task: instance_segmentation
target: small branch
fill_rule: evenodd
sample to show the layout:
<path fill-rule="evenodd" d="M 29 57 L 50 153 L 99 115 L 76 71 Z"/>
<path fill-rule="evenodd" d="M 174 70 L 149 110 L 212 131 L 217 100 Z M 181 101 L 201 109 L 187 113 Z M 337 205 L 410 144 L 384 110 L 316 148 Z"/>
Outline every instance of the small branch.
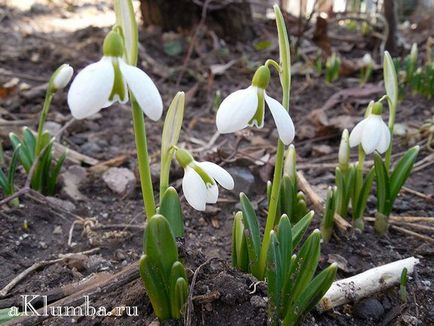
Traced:
<path fill-rule="evenodd" d="M 397 226 L 395 225 L 391 225 L 390 228 L 397 231 L 414 237 L 431 243 L 434 244 L 434 239 L 430 237 L 423 235 L 420 234 L 413 231 L 408 230 L 402 227 Z"/>
<path fill-rule="evenodd" d="M 406 267 L 409 274 L 413 273 L 414 266 L 419 263 L 419 259 L 412 257 L 394 262 L 374 268 L 346 279 L 335 281 L 321 300 L 317 307 L 322 312 L 347 303 L 351 301 L 355 301 L 373 294 L 388 288 L 395 284 L 399 283 L 401 275 L 403 269 Z"/>

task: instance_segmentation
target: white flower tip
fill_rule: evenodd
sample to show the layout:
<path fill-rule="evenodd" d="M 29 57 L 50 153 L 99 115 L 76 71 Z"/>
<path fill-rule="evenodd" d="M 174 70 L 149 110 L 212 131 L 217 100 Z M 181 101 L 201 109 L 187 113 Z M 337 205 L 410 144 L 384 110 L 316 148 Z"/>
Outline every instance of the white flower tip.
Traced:
<path fill-rule="evenodd" d="M 55 75 L 53 81 L 53 86 L 57 89 L 63 89 L 70 81 L 72 77 L 73 73 L 73 68 L 68 64 L 64 64 L 58 68 L 55 73 Z"/>

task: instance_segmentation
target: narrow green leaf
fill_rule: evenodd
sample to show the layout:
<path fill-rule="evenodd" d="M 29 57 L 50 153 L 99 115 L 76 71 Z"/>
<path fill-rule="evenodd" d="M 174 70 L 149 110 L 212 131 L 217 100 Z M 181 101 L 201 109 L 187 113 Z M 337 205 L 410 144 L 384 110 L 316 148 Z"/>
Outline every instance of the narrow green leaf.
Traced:
<path fill-rule="evenodd" d="M 17 168 L 19 157 L 19 153 L 21 146 L 22 145 L 18 145 L 16 149 L 15 148 L 9 165 L 8 175 L 8 179 L 7 182 L 8 182 L 10 194 L 11 196 L 14 192 L 14 182 L 15 172 Z"/>
<path fill-rule="evenodd" d="M 356 204 L 356 207 L 353 211 L 354 217 L 355 219 L 362 218 L 365 210 L 369 194 L 372 188 L 372 185 L 375 174 L 374 172 L 374 168 L 371 168 L 363 184 L 358 201 Z"/>
<path fill-rule="evenodd" d="M 259 227 L 257 217 L 252 205 L 247 196 L 243 193 L 240 193 L 240 200 L 245 230 L 244 232 L 246 236 L 247 241 L 252 243 L 247 245 L 254 250 L 255 255 L 256 259 L 249 254 L 249 259 L 251 263 L 255 264 L 259 256 L 260 249 L 261 245 L 260 238 Z"/>
<path fill-rule="evenodd" d="M 166 218 L 161 215 L 157 214 L 148 219 L 148 220 L 145 232 L 145 245 L 144 252 L 152 264 L 159 264 L 165 276 L 165 279 L 168 279 L 170 274 L 173 263 L 178 260 L 178 254 L 175 239 Z"/>
<path fill-rule="evenodd" d="M 394 64 L 393 60 L 390 55 L 388 51 L 385 51 L 384 55 L 383 72 L 383 76 L 385 85 L 386 93 L 388 96 L 391 103 L 392 107 L 396 107 L 398 100 L 398 82 L 397 75 Z"/>
<path fill-rule="evenodd" d="M 55 165 L 51 171 L 47 184 L 47 193 L 52 196 L 55 192 L 58 177 L 61 171 L 61 169 L 63 165 L 66 158 L 67 152 L 65 151 L 58 160 Z"/>
<path fill-rule="evenodd" d="M 266 275 L 268 291 L 269 300 L 269 315 L 273 323 L 279 320 L 279 313 L 281 309 L 281 294 L 283 278 L 282 269 L 282 259 L 278 239 L 274 231 L 271 231 L 270 236 L 270 242 L 267 255 L 266 270 Z"/>
<path fill-rule="evenodd" d="M 185 269 L 182 263 L 177 261 L 173 264 L 170 276 L 170 292 L 171 314 L 173 319 L 179 319 L 181 315 L 181 310 L 184 305 L 185 304 L 188 292 L 188 287 L 187 278 L 186 274 Z"/>
<path fill-rule="evenodd" d="M 241 270 L 241 271 L 248 272 L 249 264 L 248 251 L 246 239 L 244 233 L 244 228 L 242 212 L 237 212 L 234 218 L 232 233 L 232 260 L 233 266 Z"/>
<path fill-rule="evenodd" d="M 24 127 L 23 130 L 23 142 L 25 143 L 29 150 L 29 152 L 31 155 L 31 159 L 34 160 L 36 154 L 35 151 L 36 143 L 36 139 L 33 133 L 28 127 Z"/>
<path fill-rule="evenodd" d="M 282 215 L 279 222 L 277 232 L 277 238 L 280 245 L 280 253 L 282 264 L 282 275 L 288 275 L 293 248 L 292 229 L 291 224 L 287 215 Z"/>
<path fill-rule="evenodd" d="M 415 146 L 407 151 L 404 155 L 398 162 L 395 167 L 391 175 L 390 180 L 390 194 L 391 202 L 393 203 L 399 192 L 401 188 L 409 176 L 411 172 L 419 151 L 419 146 Z"/>
<path fill-rule="evenodd" d="M 16 134 L 10 132 L 9 137 L 11 143 L 15 150 L 19 145 L 21 145 L 19 153 L 20 157 L 20 161 L 27 173 L 28 173 L 32 165 L 33 161 L 28 148 L 27 148 L 26 144 L 22 143 L 21 141 Z"/>
<path fill-rule="evenodd" d="M 306 240 L 300 250 L 297 256 L 295 263 L 294 272 L 296 276 L 294 284 L 291 293 L 291 302 L 295 302 L 304 291 L 308 284 L 311 280 L 316 270 L 318 263 L 320 255 L 320 242 L 321 236 L 319 230 L 314 230 L 310 236 Z"/>
<path fill-rule="evenodd" d="M 314 211 L 310 211 L 298 222 L 292 227 L 293 248 L 296 248 L 299 243 L 304 235 L 312 220 L 314 215 Z"/>
<path fill-rule="evenodd" d="M 320 228 L 322 237 L 325 242 L 328 242 L 330 239 L 332 234 L 334 222 L 334 217 L 336 209 L 336 188 L 329 187 L 329 189 L 327 193 L 327 197 L 325 205 L 324 215 L 322 221 L 321 219 L 321 224 Z"/>
<path fill-rule="evenodd" d="M 4 173 L 2 169 L 0 169 L 0 187 L 6 196 L 9 196 L 11 191 L 10 192 L 9 185 L 7 178 L 8 179 L 6 175 Z"/>
<path fill-rule="evenodd" d="M 184 92 L 178 92 L 173 99 L 167 111 L 165 120 L 163 128 L 162 136 L 161 151 L 162 155 L 166 155 L 171 146 L 177 145 L 182 125 L 184 112 L 185 100 L 185 96 Z"/>
<path fill-rule="evenodd" d="M 376 151 L 374 154 L 374 165 L 376 178 L 377 188 L 377 210 L 382 213 L 387 215 L 386 208 L 390 200 L 389 181 L 388 173 L 386 169 L 385 165 L 380 155 Z"/>
<path fill-rule="evenodd" d="M 157 317 L 161 320 L 165 320 L 171 318 L 171 312 L 170 301 L 168 293 L 165 286 L 164 277 L 162 271 L 152 262 L 146 254 L 140 260 L 139 265 L 139 269 L 141 277 L 144 283 L 145 288 L 155 313 Z"/>
<path fill-rule="evenodd" d="M 175 237 L 184 237 L 184 217 L 182 211 L 180 202 L 179 197 L 175 188 L 169 187 L 165 192 L 161 200 L 161 204 L 159 212 L 162 215 L 166 218 L 173 232 Z"/>

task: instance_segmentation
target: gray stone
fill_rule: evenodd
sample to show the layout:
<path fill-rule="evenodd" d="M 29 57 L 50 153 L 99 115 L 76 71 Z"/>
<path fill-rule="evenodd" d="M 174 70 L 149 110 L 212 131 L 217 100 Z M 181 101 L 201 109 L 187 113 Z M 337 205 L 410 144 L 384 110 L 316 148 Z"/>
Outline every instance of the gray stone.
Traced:
<path fill-rule="evenodd" d="M 255 295 L 251 297 L 250 302 L 252 305 L 253 306 L 257 308 L 265 308 L 267 305 L 266 301 L 261 296 Z"/>
<path fill-rule="evenodd" d="M 102 148 L 96 143 L 92 142 L 85 142 L 80 148 L 82 153 L 91 156 L 93 154 L 101 152 Z"/>
<path fill-rule="evenodd" d="M 76 208 L 76 207 L 72 202 L 65 200 L 60 199 L 55 197 L 47 196 L 46 199 L 55 206 L 60 207 L 70 212 L 74 211 Z"/>
<path fill-rule="evenodd" d="M 247 194 L 250 194 L 255 185 L 255 178 L 251 171 L 246 167 L 231 167 L 226 170 L 230 173 L 234 180 L 235 185 L 233 190 L 231 191 L 234 193 L 238 195 L 241 191 Z"/>
<path fill-rule="evenodd" d="M 69 167 L 67 171 L 62 174 L 63 183 L 64 185 L 63 190 L 68 197 L 73 200 L 85 200 L 86 198 L 79 190 L 80 183 L 87 178 L 87 173 L 86 169 L 78 165 L 74 165 Z"/>
<path fill-rule="evenodd" d="M 353 308 L 353 313 L 356 317 L 367 320 L 379 320 L 383 315 L 385 311 L 383 305 L 375 298 L 367 298 L 355 304 Z"/>
<path fill-rule="evenodd" d="M 46 121 L 44 125 L 44 130 L 49 132 L 51 136 L 56 136 L 59 131 L 60 131 L 62 127 L 59 123 L 52 121 Z"/>
<path fill-rule="evenodd" d="M 133 172 L 126 168 L 122 168 L 112 167 L 105 172 L 102 176 L 103 180 L 112 191 L 118 194 L 123 195 L 129 195 L 134 189 L 136 182 L 136 178 Z"/>

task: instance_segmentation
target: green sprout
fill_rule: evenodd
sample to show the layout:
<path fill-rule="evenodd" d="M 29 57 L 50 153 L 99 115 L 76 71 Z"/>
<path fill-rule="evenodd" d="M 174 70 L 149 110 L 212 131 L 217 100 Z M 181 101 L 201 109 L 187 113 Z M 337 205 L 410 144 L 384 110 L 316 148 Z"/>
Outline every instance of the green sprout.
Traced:
<path fill-rule="evenodd" d="M 403 268 L 400 279 L 400 286 L 399 293 L 400 299 L 403 303 L 407 303 L 408 299 L 407 285 L 408 281 L 408 273 L 407 268 Z"/>
<path fill-rule="evenodd" d="M 331 56 L 327 58 L 325 66 L 326 71 L 325 75 L 326 81 L 327 83 L 331 83 L 335 81 L 339 78 L 340 69 L 341 65 L 341 61 L 339 57 L 333 52 Z"/>
<path fill-rule="evenodd" d="M 15 183 L 14 185 L 15 174 L 17 167 L 19 159 L 19 155 L 20 145 L 13 151 L 12 157 L 7 168 L 3 172 L 3 169 L 0 169 L 0 188 L 5 196 L 12 196 L 15 192 Z M 0 165 L 3 165 L 5 161 L 3 149 L 0 142 Z M 20 201 L 16 198 L 9 203 L 13 206 L 18 206 Z"/>
<path fill-rule="evenodd" d="M 332 234 L 334 222 L 334 217 L 336 209 L 336 195 L 337 191 L 336 188 L 329 187 L 327 194 L 323 219 L 321 221 L 321 225 L 320 229 L 321 231 L 321 235 L 324 241 L 327 242 L 330 240 Z"/>

